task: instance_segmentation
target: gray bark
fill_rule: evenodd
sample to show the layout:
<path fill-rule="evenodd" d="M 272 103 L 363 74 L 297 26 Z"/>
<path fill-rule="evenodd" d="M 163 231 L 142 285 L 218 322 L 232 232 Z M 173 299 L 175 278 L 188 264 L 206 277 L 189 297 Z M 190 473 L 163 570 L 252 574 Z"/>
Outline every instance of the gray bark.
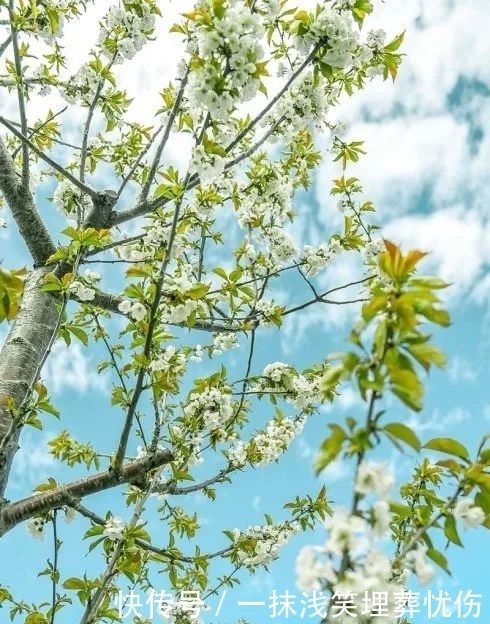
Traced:
<path fill-rule="evenodd" d="M 56 248 L 34 204 L 33 198 L 28 188 L 22 187 L 20 178 L 16 172 L 11 158 L 4 143 L 0 137 L 0 188 L 10 209 L 19 231 L 29 250 L 36 266 L 42 266 L 51 254 L 55 253 Z"/>
<path fill-rule="evenodd" d="M 39 514 L 64 505 L 74 505 L 78 499 L 126 483 L 131 483 L 143 488 L 147 487 L 147 473 L 153 470 L 171 462 L 174 458 L 169 450 L 159 449 L 153 454 L 149 454 L 142 458 L 129 462 L 123 466 L 119 475 L 112 470 L 104 471 L 45 492 L 39 493 L 14 503 L 4 505 L 0 514 L 0 537 L 19 523 Z"/>
<path fill-rule="evenodd" d="M 39 286 L 49 269 L 44 267 L 32 271 L 26 281 L 25 290 L 20 309 L 14 321 L 0 355 L 0 497 L 4 496 L 13 459 L 17 450 L 21 427 L 16 425 L 9 410 L 4 403 L 11 396 L 14 409 L 18 409 L 28 397 L 39 376 L 40 368 L 53 337 L 59 316 L 56 305 L 56 300 L 52 295 L 40 291 Z"/>

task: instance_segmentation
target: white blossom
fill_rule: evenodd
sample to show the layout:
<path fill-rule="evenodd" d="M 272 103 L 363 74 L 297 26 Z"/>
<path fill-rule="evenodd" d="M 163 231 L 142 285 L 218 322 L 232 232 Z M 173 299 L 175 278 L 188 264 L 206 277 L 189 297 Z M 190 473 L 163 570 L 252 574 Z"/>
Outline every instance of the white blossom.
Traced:
<path fill-rule="evenodd" d="M 289 377 L 291 369 L 290 365 L 280 362 L 274 362 L 266 366 L 263 371 L 263 376 L 272 380 L 273 382 L 278 383 L 284 380 L 285 376 Z"/>
<path fill-rule="evenodd" d="M 377 30 L 372 30 L 368 32 L 367 39 L 367 45 L 372 48 L 379 50 L 385 45 L 387 34 L 382 28 Z"/>
<path fill-rule="evenodd" d="M 76 215 L 78 210 L 83 214 L 92 208 L 92 200 L 84 193 L 82 201 L 82 193 L 72 183 L 65 179 L 63 179 L 58 185 L 53 195 L 53 202 L 59 212 L 67 216 L 71 216 Z"/>
<path fill-rule="evenodd" d="M 416 548 L 408 552 L 406 556 L 406 561 L 412 562 L 415 572 L 421 585 L 426 585 L 431 582 L 435 575 L 434 567 L 427 563 L 426 558 L 427 547 L 419 543 Z"/>
<path fill-rule="evenodd" d="M 205 430 L 214 431 L 220 428 L 228 422 L 234 413 L 229 389 L 223 388 L 210 387 L 198 392 L 192 392 L 183 408 L 183 412 L 186 417 L 190 419 L 199 416 L 203 420 Z"/>
<path fill-rule="evenodd" d="M 330 263 L 332 259 L 332 252 L 331 247 L 327 244 L 323 243 L 316 247 L 308 245 L 304 245 L 303 250 L 303 254 L 301 260 L 305 269 L 305 273 L 308 277 L 312 277 L 318 274 L 322 270 L 326 268 Z"/>
<path fill-rule="evenodd" d="M 224 13 L 214 17 L 211 25 L 199 25 L 193 42 L 189 51 L 205 61 L 201 66 L 193 71 L 189 79 L 189 103 L 191 108 L 197 111 L 206 110 L 214 120 L 228 120 L 236 103 L 251 100 L 256 94 L 261 83 L 254 75 L 257 71 L 257 64 L 262 59 L 263 51 L 261 44 L 264 34 L 264 29 L 259 16 L 251 11 L 245 3 L 239 2 L 227 5 Z M 222 70 L 226 64 L 227 71 Z"/>
<path fill-rule="evenodd" d="M 146 307 L 142 303 L 138 302 L 132 302 L 128 300 L 122 300 L 118 306 L 118 310 L 124 314 L 128 314 L 132 319 L 136 321 L 140 321 L 144 319 L 146 315 Z"/>
<path fill-rule="evenodd" d="M 190 360 L 198 363 L 202 361 L 203 355 L 203 350 L 201 345 L 197 344 L 194 348 L 192 355 L 189 358 Z"/>
<path fill-rule="evenodd" d="M 299 589 L 306 592 L 319 591 L 323 588 L 321 581 L 325 580 L 332 583 L 337 582 L 337 576 L 334 570 L 334 567 L 331 561 L 322 562 L 318 560 L 315 554 L 315 550 L 320 550 L 322 549 L 306 546 L 301 549 L 296 559 L 295 567 L 297 579 L 296 583 Z"/>
<path fill-rule="evenodd" d="M 367 534 L 368 530 L 368 525 L 364 519 L 356 515 L 349 515 L 345 509 L 338 508 L 331 517 L 326 519 L 324 523 L 329 532 L 329 538 L 325 546 L 327 552 L 341 556 L 345 550 L 352 552 L 358 550 L 363 544 L 361 537 Z"/>
<path fill-rule="evenodd" d="M 272 317 L 280 312 L 281 308 L 273 301 L 269 301 L 262 299 L 256 302 L 255 307 L 256 311 L 260 313 L 259 319 L 259 323 L 265 326 L 269 326 L 274 325 L 270 318 Z"/>
<path fill-rule="evenodd" d="M 105 528 L 103 532 L 103 535 L 114 541 L 121 539 L 123 534 L 124 528 L 124 524 L 120 518 L 112 516 L 105 522 Z"/>
<path fill-rule="evenodd" d="M 45 536 L 44 527 L 46 523 L 45 519 L 39 517 L 35 517 L 28 520 L 27 525 L 27 530 L 34 538 L 39 540 L 44 541 Z"/>
<path fill-rule="evenodd" d="M 235 545 L 240 562 L 245 566 L 251 568 L 261 565 L 266 565 L 276 558 L 281 550 L 289 541 L 291 537 L 299 532 L 300 528 L 299 524 L 286 522 L 276 525 L 270 525 L 250 527 L 245 531 L 241 533 L 237 528 L 233 531 Z M 246 550 L 239 547 L 243 540 L 248 544 Z M 250 552 L 250 544 L 253 543 L 253 552 Z"/>
<path fill-rule="evenodd" d="M 98 42 L 104 55 L 110 59 L 115 57 L 115 63 L 120 63 L 125 59 L 132 59 L 137 52 L 141 50 L 153 33 L 155 25 L 155 16 L 151 11 L 151 5 L 144 0 L 140 0 L 137 6 L 142 15 L 138 15 L 135 11 L 125 10 L 123 5 L 110 7 L 108 12 L 101 21 Z"/>
<path fill-rule="evenodd" d="M 168 345 L 156 359 L 151 362 L 149 370 L 156 371 L 172 372 L 172 374 L 179 375 L 184 373 L 186 368 L 186 357 L 184 353 L 172 345 Z"/>
<path fill-rule="evenodd" d="M 239 347 L 239 343 L 234 332 L 223 332 L 215 335 L 213 342 L 214 347 L 212 351 L 213 355 L 219 355 L 224 351 Z"/>
<path fill-rule="evenodd" d="M 76 296 L 82 301 L 92 301 L 95 297 L 95 289 L 85 286 L 82 282 L 78 281 L 73 281 L 70 285 L 68 290 Z"/>
<path fill-rule="evenodd" d="M 378 495 L 378 497 L 383 498 L 387 495 L 395 483 L 395 479 L 391 469 L 386 463 L 379 463 L 366 460 L 363 460 L 359 466 L 356 479 L 355 492 L 366 495 L 374 493 Z"/>
<path fill-rule="evenodd" d="M 475 505 L 473 500 L 469 499 L 462 499 L 457 502 L 454 508 L 453 515 L 454 513 L 455 518 L 459 518 L 463 519 L 465 528 L 473 528 L 482 524 L 486 520 L 486 515 L 480 507 Z"/>
<path fill-rule="evenodd" d="M 390 526 L 392 515 L 390 511 L 389 504 L 386 500 L 379 500 L 374 503 L 373 508 L 373 515 L 374 519 L 373 532 L 376 537 L 383 537 L 386 533 Z"/>

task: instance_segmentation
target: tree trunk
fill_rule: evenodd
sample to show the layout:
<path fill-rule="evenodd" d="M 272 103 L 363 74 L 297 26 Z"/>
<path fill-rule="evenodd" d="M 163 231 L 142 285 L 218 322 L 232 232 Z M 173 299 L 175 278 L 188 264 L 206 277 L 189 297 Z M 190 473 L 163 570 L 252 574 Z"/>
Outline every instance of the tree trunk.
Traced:
<path fill-rule="evenodd" d="M 50 271 L 47 267 L 32 270 L 27 279 L 22 304 L 0 353 L 0 497 L 3 497 L 7 486 L 13 458 L 19 447 L 18 443 L 22 427 L 13 424 L 11 409 L 6 408 L 6 400 L 11 397 L 14 411 L 22 405 L 38 378 L 47 351 L 55 334 L 59 316 L 55 297 L 38 289 L 45 274 Z"/>

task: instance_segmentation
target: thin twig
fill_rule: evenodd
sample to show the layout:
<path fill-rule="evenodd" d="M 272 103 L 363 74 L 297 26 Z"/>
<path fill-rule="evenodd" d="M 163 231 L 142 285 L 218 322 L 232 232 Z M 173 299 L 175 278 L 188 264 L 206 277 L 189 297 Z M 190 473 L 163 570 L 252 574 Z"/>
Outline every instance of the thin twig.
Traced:
<path fill-rule="evenodd" d="M 190 65 L 186 65 L 186 70 L 181 82 L 180 87 L 168 119 L 163 136 L 157 148 L 156 153 L 147 178 L 144 185 L 139 198 L 138 203 L 145 203 L 147 199 L 159 165 L 161 157 L 170 135 L 171 129 L 180 108 L 190 72 Z"/>
<path fill-rule="evenodd" d="M 37 127 L 32 129 L 28 127 L 29 133 L 29 139 L 38 134 L 47 124 L 67 110 L 67 105 L 59 111 L 44 121 L 41 125 Z M 55 139 L 56 138 L 49 137 L 52 141 L 65 146 L 76 149 L 81 149 L 71 145 Z M 14 159 L 22 147 L 23 143 L 12 153 L 12 159 Z"/>
<path fill-rule="evenodd" d="M 24 87 L 22 67 L 18 41 L 17 31 L 13 23 L 14 0 L 9 0 L 9 15 L 11 27 L 11 33 L 15 67 L 17 82 L 16 86 L 20 120 L 21 126 L 21 131 L 24 136 L 27 136 L 27 119 L 23 87 Z M 22 186 L 27 189 L 29 186 L 29 152 L 27 144 L 23 141 L 22 146 L 22 177 L 21 175 Z"/>
<path fill-rule="evenodd" d="M 43 160 L 80 190 L 91 198 L 93 199 L 97 197 L 97 192 L 82 183 L 66 169 L 61 165 L 43 153 L 43 151 L 36 146 L 30 139 L 21 132 L 20 132 L 8 121 L 4 117 L 0 116 L 0 123 L 10 130 L 15 136 L 27 144 L 31 149 L 35 153 Z"/>

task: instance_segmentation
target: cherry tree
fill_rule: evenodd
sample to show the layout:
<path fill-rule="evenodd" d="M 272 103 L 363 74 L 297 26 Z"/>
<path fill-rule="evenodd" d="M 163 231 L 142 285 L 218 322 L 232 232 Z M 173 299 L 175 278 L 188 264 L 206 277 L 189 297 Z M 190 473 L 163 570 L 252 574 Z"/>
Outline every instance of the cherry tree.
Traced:
<path fill-rule="evenodd" d="M 381 405 L 392 394 L 410 410 L 421 411 L 423 390 L 420 370 L 445 364 L 444 354 L 431 343 L 426 324 L 449 325 L 449 317 L 436 293 L 448 285 L 436 277 L 417 275 L 416 267 L 425 254 L 382 239 L 369 218 L 375 207 L 364 198 L 360 181 L 345 171 L 364 154 L 362 141 L 347 141 L 343 124 L 334 120 L 333 110 L 344 95 L 353 96 L 371 80 L 396 79 L 404 34 L 368 29 L 374 3 L 367 0 L 338 0 L 300 6 L 285 0 L 205 0 L 184 8 L 174 23 L 166 18 L 176 3 L 151 0 L 93 3 L 86 0 L 0 1 L 2 105 L 0 147 L 0 187 L 5 213 L 0 225 L 17 230 L 30 256 L 28 267 L 0 266 L 0 317 L 10 327 L 0 355 L 0 537 L 24 522 L 33 537 L 55 536 L 46 570 L 53 590 L 43 603 L 32 604 L 3 578 L 0 603 L 16 621 L 41 624 L 68 621 L 86 624 L 123 620 L 121 592 L 154 591 L 156 574 L 164 574 L 167 586 L 203 603 L 223 587 L 233 587 L 245 573 L 265 568 L 296 533 L 324 526 L 327 537 L 324 547 L 302 549 L 297 558 L 298 586 L 307 591 L 324 590 L 330 597 L 323 621 L 345 621 L 336 611 L 346 594 L 360 611 L 363 592 L 388 592 L 385 614 L 366 608 L 358 621 L 403 618 L 410 573 L 428 583 L 435 573 L 429 559 L 447 570 L 447 561 L 430 536 L 439 529 L 450 542 L 459 544 L 458 517 L 468 526 L 488 525 L 490 452 L 484 439 L 474 458 L 459 441 L 440 437 L 423 444 L 406 424 L 390 421 Z M 222 546 L 210 553 L 195 542 L 200 518 L 181 503 L 187 494 L 200 492 L 213 501 L 239 472 L 277 462 L 323 402 L 331 402 L 351 382 L 366 405 L 365 418 L 329 423 L 331 434 L 323 441 L 315 464 L 318 473 L 340 455 L 356 464 L 351 509 L 332 508 L 325 486 L 314 496 L 287 492 L 288 519 L 277 522 L 267 513 L 262 527 L 217 527 Z M 59 340 L 71 349 L 80 344 L 100 355 L 97 372 L 109 383 L 106 410 L 115 413 L 116 433 L 109 451 L 102 440 L 103 425 L 85 442 L 70 433 L 70 416 L 55 406 L 42 371 Z M 294 362 L 271 361 L 259 370 L 253 360 L 259 343 L 270 340 L 290 315 L 301 315 L 315 306 L 355 306 L 360 316 L 350 335 L 351 352 L 332 354 L 300 371 Z M 11 470 L 28 428 L 41 431 L 51 414 L 67 425 L 49 442 L 50 453 L 66 470 L 86 470 L 81 478 L 59 482 L 51 476 L 22 499 L 10 499 Z M 325 157 L 339 164 L 330 196 L 344 215 L 343 227 L 320 242 L 299 239 L 296 202 L 299 191 L 310 189 L 316 168 Z M 151 87 L 160 97 L 152 125 L 133 117 L 138 95 L 121 87 L 126 66 L 148 45 L 157 57 L 161 50 L 182 50 L 170 82 L 162 84 L 154 71 Z M 99 563 L 99 572 L 66 577 L 58 566 L 60 519 L 83 518 L 87 550 Z M 386 439 L 398 448 L 431 449 L 450 456 L 435 464 L 422 458 L 396 502 L 388 467 L 368 456 Z M 196 620 L 196 604 L 155 596 L 155 616 L 177 622 Z M 87 58 L 70 58 L 70 33 L 90 20 L 97 31 Z M 327 283 L 330 265 L 347 255 L 358 257 L 359 273 L 344 283 Z M 108 489 L 124 492 L 124 507 L 96 512 L 91 501 L 102 503 Z M 285 302 L 280 292 L 293 280 L 298 286 Z M 219 559 L 227 572 L 215 576 L 212 563 Z M 155 528 L 155 519 L 166 527 L 165 539 Z M 328 138 L 329 151 L 320 148 L 319 137 Z M 392 552 L 381 544 L 390 535 Z M 149 621 L 133 613 L 133 622 Z M 261 424 L 255 416 L 269 414 Z"/>

